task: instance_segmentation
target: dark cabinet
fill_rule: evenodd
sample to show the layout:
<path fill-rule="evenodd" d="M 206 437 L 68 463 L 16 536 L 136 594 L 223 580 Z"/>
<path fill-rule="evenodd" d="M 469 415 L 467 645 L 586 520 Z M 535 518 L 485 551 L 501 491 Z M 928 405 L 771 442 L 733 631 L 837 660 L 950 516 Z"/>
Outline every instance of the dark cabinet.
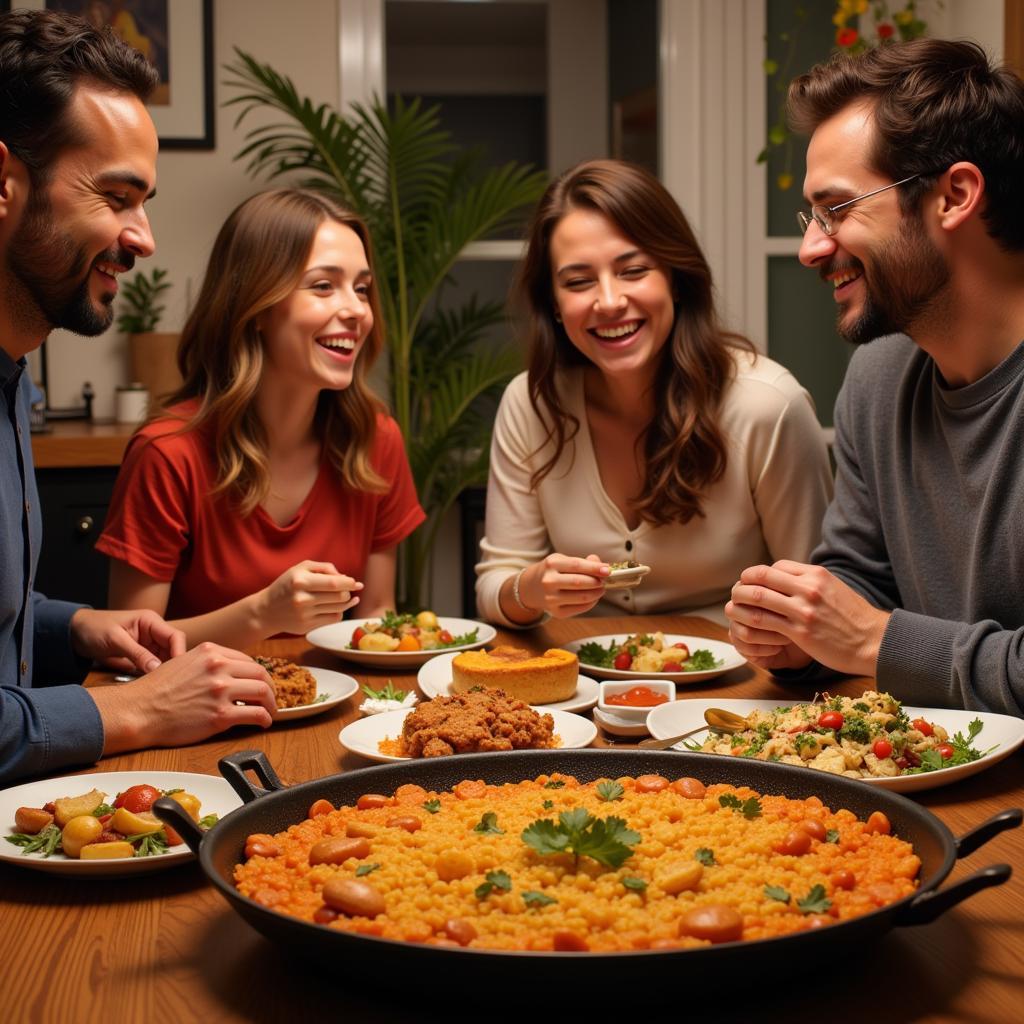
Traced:
<path fill-rule="evenodd" d="M 43 524 L 43 540 L 34 589 L 49 597 L 88 604 L 98 608 L 107 608 L 108 559 L 93 548 L 104 524 L 118 470 L 118 466 L 37 468 L 36 473 Z"/>

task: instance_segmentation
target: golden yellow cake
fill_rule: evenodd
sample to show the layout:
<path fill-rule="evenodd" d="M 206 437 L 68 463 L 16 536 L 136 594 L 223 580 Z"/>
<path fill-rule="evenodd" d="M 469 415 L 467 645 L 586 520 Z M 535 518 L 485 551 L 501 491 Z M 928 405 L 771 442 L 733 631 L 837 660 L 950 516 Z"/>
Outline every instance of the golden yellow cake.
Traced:
<path fill-rule="evenodd" d="M 524 650 L 508 646 L 498 646 L 490 651 L 474 650 L 461 653 L 453 659 L 451 693 L 463 693 L 476 686 L 503 690 L 506 694 L 531 704 L 547 704 L 569 699 L 577 689 L 578 660 L 575 654 L 559 649 L 551 649 L 538 656 Z"/>

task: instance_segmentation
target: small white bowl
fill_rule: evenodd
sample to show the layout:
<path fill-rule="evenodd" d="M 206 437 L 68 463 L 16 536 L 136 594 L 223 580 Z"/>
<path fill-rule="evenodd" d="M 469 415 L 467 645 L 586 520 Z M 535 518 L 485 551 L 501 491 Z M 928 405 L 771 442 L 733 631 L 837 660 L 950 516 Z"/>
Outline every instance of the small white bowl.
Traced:
<path fill-rule="evenodd" d="M 635 687 L 642 686 L 666 697 L 668 702 L 676 699 L 676 685 L 672 680 L 641 679 L 633 681 L 601 681 L 599 689 L 598 707 L 604 714 L 643 723 L 653 708 L 662 705 L 656 704 L 646 707 L 631 707 L 606 703 L 608 697 L 627 692 Z"/>
<path fill-rule="evenodd" d="M 595 707 L 592 712 L 594 722 L 598 724 L 604 732 L 612 735 L 624 737 L 642 737 L 650 735 L 646 720 L 629 718 L 603 711 Z"/>

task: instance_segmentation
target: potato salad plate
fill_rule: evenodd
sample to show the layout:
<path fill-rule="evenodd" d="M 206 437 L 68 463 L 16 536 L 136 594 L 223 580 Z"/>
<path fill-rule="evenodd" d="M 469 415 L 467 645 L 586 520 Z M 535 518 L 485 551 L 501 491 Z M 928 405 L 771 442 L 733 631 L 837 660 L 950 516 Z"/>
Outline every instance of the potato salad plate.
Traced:
<path fill-rule="evenodd" d="M 578 655 L 581 671 L 598 679 L 635 680 L 654 678 L 671 680 L 678 683 L 697 682 L 714 678 L 746 664 L 746 660 L 731 644 L 702 637 L 666 633 L 662 634 L 611 634 L 583 638 L 564 645 L 564 649 Z M 636 643 L 647 639 L 656 643 Z"/>
<path fill-rule="evenodd" d="M 443 646 L 417 650 L 362 650 L 357 645 L 368 624 L 378 625 L 380 619 L 352 619 L 314 629 L 305 638 L 316 647 L 330 651 L 345 660 L 368 667 L 386 670 L 416 667 L 443 653 L 475 649 L 492 642 L 496 635 L 495 629 L 486 623 L 461 618 L 438 616 L 437 625 L 452 641 Z"/>

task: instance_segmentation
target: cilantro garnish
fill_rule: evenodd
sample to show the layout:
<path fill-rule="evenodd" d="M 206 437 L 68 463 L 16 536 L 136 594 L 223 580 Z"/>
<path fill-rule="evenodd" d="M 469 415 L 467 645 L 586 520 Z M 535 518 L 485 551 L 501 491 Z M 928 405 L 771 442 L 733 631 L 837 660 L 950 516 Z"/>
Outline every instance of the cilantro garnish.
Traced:
<path fill-rule="evenodd" d="M 375 690 L 366 684 L 361 685 L 362 690 L 370 699 L 403 702 L 407 692 L 395 687 L 392 680 L 388 679 L 385 685 L 378 690 Z"/>
<path fill-rule="evenodd" d="M 716 866 L 717 862 L 711 849 L 702 847 L 697 849 L 694 856 L 696 860 L 705 866 Z"/>
<path fill-rule="evenodd" d="M 447 642 L 441 642 L 437 645 L 441 648 L 448 648 L 465 645 L 477 642 L 478 632 L 478 628 L 474 628 L 473 630 L 461 635 L 453 636 L 451 640 Z"/>
<path fill-rule="evenodd" d="M 953 747 L 954 753 L 950 758 L 944 760 L 936 749 L 927 750 L 920 753 L 921 762 L 919 766 L 907 769 L 902 774 L 917 774 L 970 763 L 979 759 L 994 750 L 998 744 L 984 751 L 977 750 L 972 744 L 983 728 L 983 722 L 976 718 L 969 723 L 967 738 L 959 731 L 947 741 Z"/>
<path fill-rule="evenodd" d="M 566 783 L 562 780 L 550 780 L 545 783 L 543 788 L 548 789 L 560 789 L 565 787 Z"/>
<path fill-rule="evenodd" d="M 321 703 L 326 701 L 330 698 L 330 694 L 325 692 L 317 695 L 311 703 L 313 705 Z"/>
<path fill-rule="evenodd" d="M 766 898 L 780 902 L 785 904 L 789 904 L 791 899 L 790 893 L 782 887 L 766 885 L 763 890 Z"/>
<path fill-rule="evenodd" d="M 692 652 L 690 656 L 683 665 L 683 670 L 688 672 L 699 671 L 705 671 L 713 669 L 720 665 L 722 661 L 715 658 L 711 651 L 706 649 L 697 649 Z"/>
<path fill-rule="evenodd" d="M 826 842 L 831 843 L 838 843 L 840 836 L 839 830 L 829 829 L 826 832 Z"/>
<path fill-rule="evenodd" d="M 485 881 L 475 888 L 475 895 L 478 900 L 486 899 L 495 889 L 507 892 L 511 891 L 512 885 L 510 876 L 505 872 L 501 870 L 495 870 L 485 873 Z"/>
<path fill-rule="evenodd" d="M 609 668 L 613 667 L 614 658 L 619 653 L 620 643 L 613 638 L 606 647 L 596 642 L 583 643 L 578 649 L 577 654 L 579 662 L 594 666 Z"/>
<path fill-rule="evenodd" d="M 381 868 L 380 863 L 373 863 L 369 864 L 363 864 L 356 868 L 355 875 L 357 877 L 363 877 Z"/>
<path fill-rule="evenodd" d="M 757 797 L 751 797 L 743 801 L 733 794 L 725 794 L 719 797 L 719 802 L 722 807 L 727 807 L 740 812 L 746 819 L 752 819 L 761 816 L 761 804 Z"/>
<path fill-rule="evenodd" d="M 560 813 L 558 826 L 550 819 L 536 820 L 521 833 L 522 840 L 542 856 L 571 852 L 577 860 L 582 856 L 588 856 L 606 867 L 617 868 L 632 855 L 632 849 L 641 839 L 639 833 L 629 829 L 624 819 L 612 816 L 605 819 L 597 819 L 582 807 Z"/>
<path fill-rule="evenodd" d="M 542 806 L 543 809 L 549 809 L 553 808 L 554 804 L 552 800 L 548 799 L 543 801 Z"/>
<path fill-rule="evenodd" d="M 535 908 L 557 903 L 557 899 L 551 897 L 540 891 L 527 890 L 521 893 L 524 902 L 528 907 Z"/>
<path fill-rule="evenodd" d="M 432 799 L 423 802 L 422 806 L 429 814 L 435 814 L 439 812 L 441 808 L 441 801 L 438 799 Z"/>
<path fill-rule="evenodd" d="M 473 831 L 479 833 L 500 835 L 505 834 L 503 829 L 497 827 L 497 816 L 495 812 L 485 812 L 478 824 L 474 826 Z"/>
<path fill-rule="evenodd" d="M 626 876 L 621 879 L 622 885 L 627 889 L 631 891 L 644 892 L 649 885 L 646 881 L 638 877 Z"/>
<path fill-rule="evenodd" d="M 831 901 L 826 896 L 824 886 L 820 884 L 816 884 L 803 899 L 797 901 L 797 905 L 803 914 L 822 913 L 827 911 L 831 905 Z"/>
<path fill-rule="evenodd" d="M 624 789 L 622 785 L 616 781 L 606 781 L 599 783 L 596 787 L 596 791 L 599 798 L 604 801 L 609 802 L 621 799 L 624 793 Z"/>

